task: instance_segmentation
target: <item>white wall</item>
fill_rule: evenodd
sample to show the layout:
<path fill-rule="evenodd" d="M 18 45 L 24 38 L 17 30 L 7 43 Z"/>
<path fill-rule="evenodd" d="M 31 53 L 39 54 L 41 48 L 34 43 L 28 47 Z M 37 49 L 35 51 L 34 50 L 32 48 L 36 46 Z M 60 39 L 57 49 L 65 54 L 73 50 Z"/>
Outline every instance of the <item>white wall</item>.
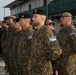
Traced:
<path fill-rule="evenodd" d="M 11 15 L 17 14 L 18 11 L 18 13 L 21 12 L 28 11 L 29 9 L 29 5 L 31 5 L 31 9 L 33 9 L 39 7 L 44 6 L 44 0 L 31 0 L 33 1 L 28 1 L 28 2 L 22 5 L 18 6 L 18 10 L 17 12 L 17 7 L 16 7 L 12 9 L 11 10 Z M 49 3 L 54 0 L 48 0 L 48 4 Z"/>
<path fill-rule="evenodd" d="M 16 13 L 16 8 L 12 8 L 14 9 L 11 9 L 11 15 L 17 14 Z"/>

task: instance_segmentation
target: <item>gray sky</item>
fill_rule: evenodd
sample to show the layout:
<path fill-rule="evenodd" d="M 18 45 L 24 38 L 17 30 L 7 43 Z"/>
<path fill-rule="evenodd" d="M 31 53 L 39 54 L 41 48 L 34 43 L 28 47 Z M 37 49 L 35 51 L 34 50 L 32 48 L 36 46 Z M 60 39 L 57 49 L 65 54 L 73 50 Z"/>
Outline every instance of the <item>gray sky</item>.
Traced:
<path fill-rule="evenodd" d="M 3 20 L 4 14 L 4 10 L 3 6 L 7 5 L 8 4 L 13 1 L 15 0 L 0 0 L 0 20 Z M 5 16 L 9 16 L 10 14 L 10 10 L 6 8 L 5 11 Z"/>

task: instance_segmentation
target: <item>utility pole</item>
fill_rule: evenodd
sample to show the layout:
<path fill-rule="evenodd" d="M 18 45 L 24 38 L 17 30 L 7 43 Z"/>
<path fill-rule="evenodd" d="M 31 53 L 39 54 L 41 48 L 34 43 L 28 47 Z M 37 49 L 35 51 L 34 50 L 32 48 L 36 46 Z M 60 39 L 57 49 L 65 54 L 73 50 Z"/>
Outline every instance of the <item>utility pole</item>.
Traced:
<path fill-rule="evenodd" d="M 47 1 L 47 20 L 48 18 L 48 4 L 49 4 L 48 0 Z"/>
<path fill-rule="evenodd" d="M 18 0 L 17 1 L 17 18 L 18 16 Z"/>

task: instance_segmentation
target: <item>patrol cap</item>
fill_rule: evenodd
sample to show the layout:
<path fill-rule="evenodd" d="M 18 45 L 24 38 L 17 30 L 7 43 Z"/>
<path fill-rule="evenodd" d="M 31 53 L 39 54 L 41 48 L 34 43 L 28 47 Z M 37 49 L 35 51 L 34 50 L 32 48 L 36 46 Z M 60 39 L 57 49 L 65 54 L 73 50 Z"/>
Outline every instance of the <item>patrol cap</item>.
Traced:
<path fill-rule="evenodd" d="M 19 18 L 31 18 L 31 16 L 30 15 L 26 13 L 23 13 L 19 15 Z"/>
<path fill-rule="evenodd" d="M 14 19 L 12 20 L 16 19 L 16 16 L 9 16 L 8 19 Z"/>
<path fill-rule="evenodd" d="M 63 12 L 65 13 L 62 13 L 61 17 L 72 17 L 72 14 L 68 12 Z"/>
<path fill-rule="evenodd" d="M 37 14 L 44 15 L 46 16 L 46 12 L 44 10 L 40 9 L 35 9 L 33 12 L 33 14 Z"/>
<path fill-rule="evenodd" d="M 19 22 L 19 18 L 15 18 L 17 19 L 14 19 L 14 22 Z"/>
<path fill-rule="evenodd" d="M 45 25 L 51 25 L 49 24 L 55 25 L 55 23 L 51 20 L 49 19 L 45 21 Z"/>

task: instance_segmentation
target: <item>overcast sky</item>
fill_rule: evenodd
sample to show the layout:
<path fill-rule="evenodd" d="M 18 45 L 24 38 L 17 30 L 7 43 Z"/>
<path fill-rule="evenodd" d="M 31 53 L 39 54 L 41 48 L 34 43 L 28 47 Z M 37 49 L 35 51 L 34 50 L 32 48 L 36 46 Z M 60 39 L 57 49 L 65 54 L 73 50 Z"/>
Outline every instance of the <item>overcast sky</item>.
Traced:
<path fill-rule="evenodd" d="M 15 0 L 0 0 L 0 20 L 3 20 L 4 14 L 4 8 L 3 7 L 13 1 Z M 5 11 L 5 16 L 9 16 L 10 14 L 10 10 L 6 8 Z"/>

